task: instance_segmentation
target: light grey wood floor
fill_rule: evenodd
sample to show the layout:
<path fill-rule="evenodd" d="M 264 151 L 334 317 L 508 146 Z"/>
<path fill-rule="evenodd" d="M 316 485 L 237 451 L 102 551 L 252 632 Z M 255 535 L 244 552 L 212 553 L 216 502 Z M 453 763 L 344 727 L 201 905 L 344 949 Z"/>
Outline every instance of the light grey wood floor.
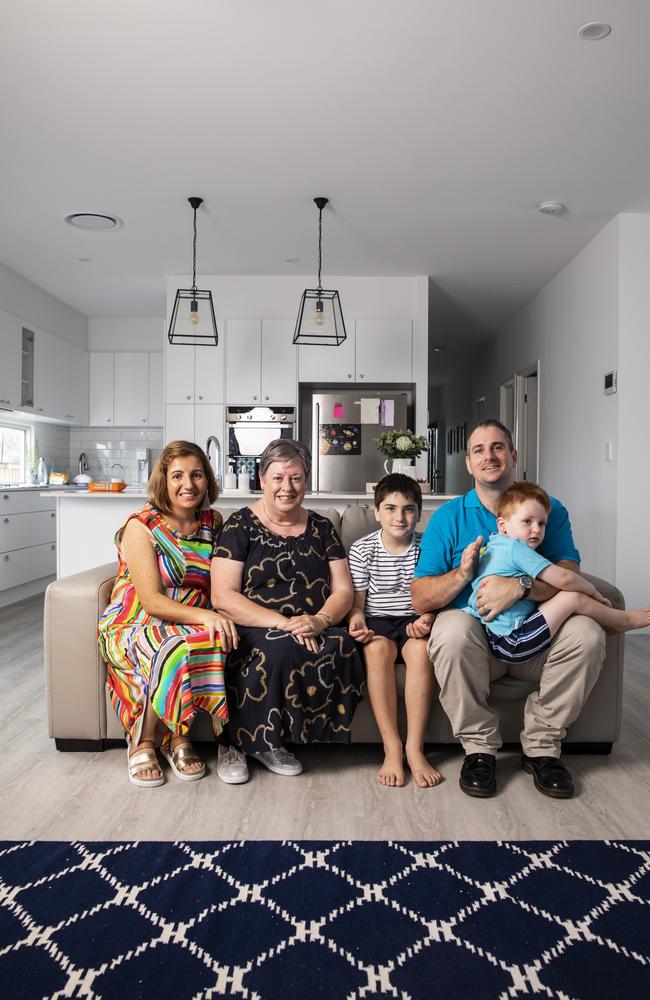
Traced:
<path fill-rule="evenodd" d="M 142 791 L 128 784 L 125 750 L 117 749 L 95 754 L 58 753 L 46 733 L 42 641 L 42 596 L 0 610 L 0 839 L 405 839 L 409 840 L 650 838 L 650 636 L 627 637 L 623 736 L 610 756 L 574 756 L 564 758 L 576 777 L 577 795 L 570 801 L 554 801 L 535 792 L 531 778 L 520 770 L 518 754 L 505 752 L 498 756 L 498 794 L 490 800 L 469 799 L 457 786 L 462 754 L 453 750 L 430 755 L 447 780 L 436 789 L 420 790 L 410 781 L 403 789 L 385 789 L 375 781 L 380 759 L 380 746 L 310 747 L 299 750 L 306 770 L 300 778 L 283 778 L 252 764 L 249 784 L 226 787 L 216 776 L 214 747 L 205 752 L 209 773 L 202 781 L 182 784 L 169 775 L 164 787 Z"/>

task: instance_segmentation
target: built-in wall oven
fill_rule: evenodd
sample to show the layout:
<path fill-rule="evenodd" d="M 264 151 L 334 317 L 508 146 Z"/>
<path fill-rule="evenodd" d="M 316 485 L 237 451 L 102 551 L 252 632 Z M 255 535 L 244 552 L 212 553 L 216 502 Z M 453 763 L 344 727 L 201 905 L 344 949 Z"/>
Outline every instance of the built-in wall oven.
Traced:
<path fill-rule="evenodd" d="M 226 466 L 237 475 L 245 469 L 249 475 L 251 489 L 261 489 L 259 478 L 259 459 L 266 446 L 277 438 L 286 438 L 290 439 L 295 437 L 296 412 L 295 407 L 237 406 L 228 406 L 226 415 L 228 442 Z"/>

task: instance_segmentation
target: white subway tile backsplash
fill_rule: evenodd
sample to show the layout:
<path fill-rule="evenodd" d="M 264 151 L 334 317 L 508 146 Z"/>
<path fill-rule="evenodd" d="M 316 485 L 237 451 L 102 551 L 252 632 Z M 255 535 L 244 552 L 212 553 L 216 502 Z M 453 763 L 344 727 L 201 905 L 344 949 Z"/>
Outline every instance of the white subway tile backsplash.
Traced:
<path fill-rule="evenodd" d="M 103 428 L 78 428 L 74 435 L 70 435 L 68 451 L 68 460 L 73 476 L 77 473 L 79 452 L 86 451 L 88 458 L 89 474 L 98 479 L 106 479 L 123 474 L 119 468 L 111 469 L 112 465 L 121 466 L 124 471 L 124 477 L 127 482 L 137 482 L 138 472 L 136 452 L 145 448 L 149 449 L 151 456 L 151 465 L 155 462 L 162 448 L 162 428 L 150 428 L 146 430 L 138 428 L 112 428 L 109 433 Z"/>

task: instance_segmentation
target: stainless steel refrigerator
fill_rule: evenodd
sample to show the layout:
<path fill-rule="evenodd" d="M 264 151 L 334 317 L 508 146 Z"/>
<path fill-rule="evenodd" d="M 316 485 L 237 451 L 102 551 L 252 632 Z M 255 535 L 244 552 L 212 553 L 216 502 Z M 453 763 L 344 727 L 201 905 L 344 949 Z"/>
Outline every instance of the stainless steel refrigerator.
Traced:
<path fill-rule="evenodd" d="M 396 428 L 414 430 L 414 390 L 410 387 L 400 390 L 371 389 L 364 386 L 300 388 L 300 438 L 311 447 L 312 461 L 311 491 L 329 493 L 364 492 L 367 482 L 376 482 L 385 474 L 384 457 L 377 449 L 374 442 L 382 432 Z"/>

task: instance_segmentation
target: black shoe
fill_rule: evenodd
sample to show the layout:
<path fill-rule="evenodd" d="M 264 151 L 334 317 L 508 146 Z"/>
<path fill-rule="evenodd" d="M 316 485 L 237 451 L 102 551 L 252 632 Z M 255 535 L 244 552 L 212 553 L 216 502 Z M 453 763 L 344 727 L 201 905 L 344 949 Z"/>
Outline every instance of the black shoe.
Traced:
<path fill-rule="evenodd" d="M 524 770 L 533 774 L 535 787 L 542 793 L 548 796 L 556 798 L 570 798 L 574 792 L 573 780 L 571 775 L 559 758 L 545 756 L 531 757 L 522 754 L 521 763 Z"/>
<path fill-rule="evenodd" d="M 490 797 L 496 793 L 496 781 L 495 777 L 496 767 L 495 755 L 487 753 L 474 753 L 465 756 L 461 771 L 459 782 L 460 787 L 466 794 L 476 797 Z"/>

